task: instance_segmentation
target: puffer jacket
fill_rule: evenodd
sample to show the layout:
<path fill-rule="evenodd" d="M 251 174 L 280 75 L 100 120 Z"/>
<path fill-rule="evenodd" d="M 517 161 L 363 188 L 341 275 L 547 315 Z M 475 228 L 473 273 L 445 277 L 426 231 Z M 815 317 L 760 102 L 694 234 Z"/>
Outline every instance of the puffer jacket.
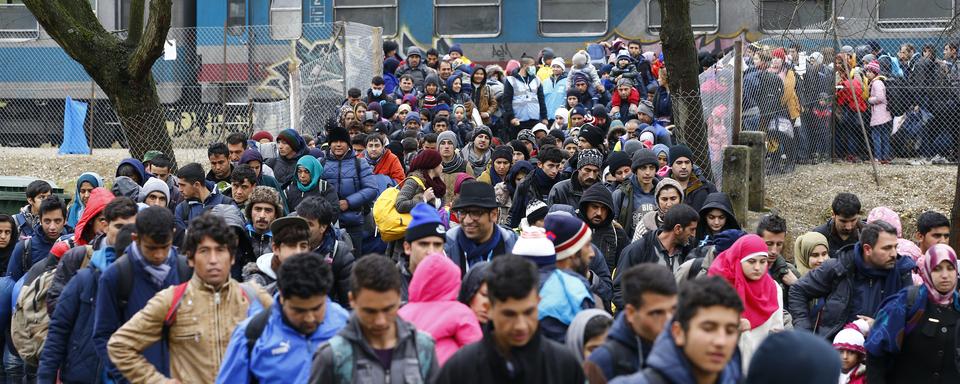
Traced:
<path fill-rule="evenodd" d="M 596 183 L 586 190 L 580 200 L 579 205 L 581 218 L 588 224 L 593 232 L 591 240 L 594 245 L 599 249 L 607 264 L 609 270 L 613 270 L 616 266 L 619 255 L 628 243 L 625 231 L 619 224 L 614 221 L 614 217 L 616 217 L 616 209 L 614 208 L 612 196 L 608 189 L 600 183 Z M 598 203 L 607 208 L 607 216 L 605 221 L 598 225 L 593 225 L 586 216 L 586 205 L 590 203 Z"/>
<path fill-rule="evenodd" d="M 575 172 L 570 178 L 559 182 L 552 187 L 546 201 L 547 205 L 562 204 L 569 205 L 574 207 L 578 206 L 586 188 L 580 183 L 577 173 Z"/>
<path fill-rule="evenodd" d="M 341 212 L 339 218 L 341 227 L 345 228 L 358 227 L 364 225 L 364 217 L 369 211 L 377 195 L 376 184 L 373 177 L 372 167 L 365 161 L 358 158 L 353 150 L 349 149 L 340 160 L 328 151 L 322 160 L 324 167 L 323 179 L 330 183 L 340 199 L 348 201 L 348 210 Z"/>
<path fill-rule="evenodd" d="M 255 258 L 272 252 L 272 232 L 268 230 L 266 233 L 260 234 L 254 229 L 253 224 L 247 223 L 245 227 L 249 238 L 250 238 L 252 253 Z"/>
<path fill-rule="evenodd" d="M 398 157 L 389 150 L 384 149 L 383 153 L 376 163 L 373 170 L 374 174 L 386 175 L 388 176 L 397 183 L 401 182 L 405 176 L 405 171 Z M 366 156 L 365 152 L 363 155 Z"/>
<path fill-rule="evenodd" d="M 408 303 L 399 310 L 399 316 L 415 325 L 417 329 L 429 333 L 435 339 L 437 358 L 441 365 L 463 346 L 482 339 L 482 331 L 472 310 L 456 299 L 460 289 L 460 272 L 458 266 L 443 255 L 434 255 L 426 258 L 418 265 L 408 288 Z"/>
<path fill-rule="evenodd" d="M 206 284 L 195 274 L 189 282 L 177 308 L 175 322 L 169 327 L 167 341 L 169 350 L 171 377 L 186 383 L 209 383 L 214 382 L 234 329 L 244 319 L 271 305 L 274 300 L 259 286 L 249 286 L 257 293 L 257 297 L 247 297 L 239 282 L 231 279 L 219 291 Z M 164 319 L 173 302 L 175 286 L 171 286 L 159 292 L 149 301 L 145 307 L 115 332 L 108 342 L 109 358 L 130 382 L 142 383 L 161 383 L 167 380 L 140 353 L 145 348 L 161 340 L 163 335 Z"/>

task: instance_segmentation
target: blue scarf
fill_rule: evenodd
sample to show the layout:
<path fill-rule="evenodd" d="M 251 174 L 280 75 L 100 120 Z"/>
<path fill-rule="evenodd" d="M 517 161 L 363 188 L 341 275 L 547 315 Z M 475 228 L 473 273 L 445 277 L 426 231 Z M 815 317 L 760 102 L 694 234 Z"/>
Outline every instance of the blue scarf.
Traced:
<path fill-rule="evenodd" d="M 879 310 L 875 318 L 876 320 L 864 344 L 865 349 L 872 355 L 879 356 L 895 355 L 900 353 L 905 336 L 915 329 L 924 318 L 925 309 L 928 298 L 926 285 L 919 285 L 916 299 L 912 307 L 908 307 L 908 295 L 912 287 L 905 288 L 887 299 Z M 960 311 L 960 295 L 955 294 L 952 306 L 954 311 Z"/>
<path fill-rule="evenodd" d="M 117 258 L 117 255 L 113 246 L 105 246 L 101 249 L 94 252 L 91 258 L 90 265 L 95 267 L 102 272 L 106 270 Z"/>
<path fill-rule="evenodd" d="M 462 230 L 458 231 L 456 240 L 465 257 L 467 269 L 472 265 L 485 261 L 490 261 L 492 258 L 492 253 L 495 247 L 502 241 L 499 229 L 495 226 L 493 229 L 493 234 L 490 239 L 482 244 L 477 244 L 466 237 L 465 233 Z"/>
<path fill-rule="evenodd" d="M 874 268 L 865 264 L 863 257 L 862 250 L 862 246 L 859 242 L 854 245 L 855 249 L 854 254 L 854 260 L 857 272 L 866 278 L 883 282 L 883 291 L 885 295 L 891 296 L 900 290 L 900 280 L 901 272 L 896 264 L 892 269 L 884 269 Z M 854 303 L 860 301 L 859 307 L 855 306 L 855 309 L 859 311 L 865 308 L 872 308 L 874 304 L 879 310 L 880 302 L 884 299 L 880 297 L 873 298 L 858 294 L 860 300 L 854 300 Z"/>
<path fill-rule="evenodd" d="M 82 202 L 79 194 L 81 186 L 84 182 L 88 182 L 95 188 L 104 186 L 102 179 L 98 174 L 91 172 L 87 172 L 80 175 L 77 181 L 73 200 L 68 213 L 67 224 L 71 227 L 75 227 L 80 219 L 85 208 L 85 206 Z"/>

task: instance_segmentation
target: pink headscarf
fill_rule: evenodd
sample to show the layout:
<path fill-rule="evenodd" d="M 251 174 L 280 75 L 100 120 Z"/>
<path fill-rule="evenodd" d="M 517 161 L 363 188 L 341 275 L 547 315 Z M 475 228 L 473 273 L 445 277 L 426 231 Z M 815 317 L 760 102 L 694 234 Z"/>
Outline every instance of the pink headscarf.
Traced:
<path fill-rule="evenodd" d="M 949 246 L 942 244 L 936 244 L 927 251 L 919 264 L 920 274 L 927 289 L 929 298 L 940 305 L 946 305 L 952 303 L 956 289 L 956 285 L 946 294 L 941 294 L 935 287 L 932 277 L 933 270 L 943 261 L 948 261 L 957 267 L 957 257 L 955 251 Z"/>
<path fill-rule="evenodd" d="M 708 271 L 709 276 L 721 276 L 736 290 L 744 305 L 744 310 L 742 316 L 750 322 L 752 328 L 756 328 L 764 324 L 779 307 L 776 284 L 767 272 L 760 280 L 753 281 L 748 279 L 744 274 L 741 262 L 749 258 L 759 256 L 766 257 L 768 252 L 766 244 L 762 238 L 754 234 L 747 234 L 738 239 L 729 249 L 719 254 L 714 261 Z"/>

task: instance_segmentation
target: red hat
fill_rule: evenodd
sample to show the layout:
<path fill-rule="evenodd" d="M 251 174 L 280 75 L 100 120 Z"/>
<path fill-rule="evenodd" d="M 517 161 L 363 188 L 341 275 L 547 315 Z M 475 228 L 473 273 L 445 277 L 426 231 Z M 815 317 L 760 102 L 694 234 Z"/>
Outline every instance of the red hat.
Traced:
<path fill-rule="evenodd" d="M 775 49 L 771 52 L 771 56 L 785 60 L 786 56 L 786 52 L 784 48 L 780 47 L 780 48 Z"/>
<path fill-rule="evenodd" d="M 442 160 L 440 153 L 435 150 L 429 149 L 423 150 L 412 159 L 410 165 L 410 170 L 429 170 L 441 164 Z"/>
<path fill-rule="evenodd" d="M 272 134 L 266 131 L 259 131 L 254 134 L 251 138 L 255 141 L 259 142 L 260 140 L 267 139 L 271 142 L 273 142 L 274 138 Z"/>

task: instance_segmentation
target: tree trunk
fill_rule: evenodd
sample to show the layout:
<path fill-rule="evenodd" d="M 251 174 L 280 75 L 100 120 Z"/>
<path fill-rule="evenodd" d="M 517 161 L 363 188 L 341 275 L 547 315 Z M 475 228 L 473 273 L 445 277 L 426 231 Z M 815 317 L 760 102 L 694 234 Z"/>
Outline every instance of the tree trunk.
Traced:
<path fill-rule="evenodd" d="M 693 163 L 701 167 L 707 178 L 712 180 L 711 162 L 709 156 L 708 133 L 700 97 L 699 76 L 700 69 L 697 51 L 690 19 L 690 7 L 689 0 L 661 1 L 661 29 L 660 36 L 673 108 L 673 121 L 693 153 Z"/>

